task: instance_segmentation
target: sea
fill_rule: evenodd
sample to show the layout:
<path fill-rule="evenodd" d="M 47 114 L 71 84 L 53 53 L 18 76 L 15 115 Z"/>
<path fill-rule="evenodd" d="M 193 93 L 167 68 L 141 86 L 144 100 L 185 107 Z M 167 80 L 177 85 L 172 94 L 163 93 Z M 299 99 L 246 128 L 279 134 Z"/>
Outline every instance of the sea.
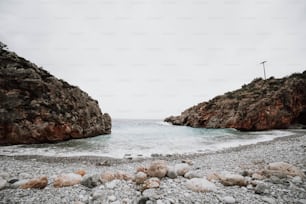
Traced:
<path fill-rule="evenodd" d="M 226 148 L 272 140 L 275 138 L 296 134 L 296 130 L 279 130 L 248 132 L 242 132 L 235 129 L 216 129 L 194 128 L 183 126 L 176 126 L 157 120 L 113 119 L 112 133 L 109 135 L 104 135 L 82 139 L 76 139 L 58 143 L 46 144 L 21 145 L 5 146 L 0 147 L 0 155 L 37 155 L 63 157 L 76 156 L 102 156 L 116 158 L 127 158 L 150 157 L 158 155 L 184 154 L 203 153 L 218 151 Z"/>

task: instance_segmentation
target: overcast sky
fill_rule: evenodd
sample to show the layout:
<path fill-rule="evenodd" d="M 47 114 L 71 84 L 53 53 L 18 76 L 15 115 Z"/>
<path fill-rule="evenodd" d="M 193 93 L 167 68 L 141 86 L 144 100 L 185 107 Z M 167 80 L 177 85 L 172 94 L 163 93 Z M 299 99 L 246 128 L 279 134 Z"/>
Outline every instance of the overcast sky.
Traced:
<path fill-rule="evenodd" d="M 263 77 L 263 69 L 259 62 L 267 60 L 266 67 L 267 76 L 281 77 L 306 70 L 306 0 L 159 0 L 94 0 L 90 1 L 80 0 L 0 0 L 0 40 L 8 45 L 9 49 L 37 64 L 56 76 L 78 86 L 99 101 L 102 111 L 110 113 L 113 118 L 161 118 L 178 114 L 185 109 L 200 102 L 208 100 L 219 94 L 236 89 L 258 77 Z"/>

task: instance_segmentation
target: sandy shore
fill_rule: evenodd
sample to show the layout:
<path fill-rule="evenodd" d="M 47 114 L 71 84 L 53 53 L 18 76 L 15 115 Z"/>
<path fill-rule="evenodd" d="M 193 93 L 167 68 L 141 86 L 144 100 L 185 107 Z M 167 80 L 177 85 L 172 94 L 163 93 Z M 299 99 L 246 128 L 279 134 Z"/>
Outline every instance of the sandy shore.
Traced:
<path fill-rule="evenodd" d="M 166 157 L 162 157 L 142 159 L 117 159 L 98 157 L 54 157 L 32 156 L 0 156 L 0 176 L 5 174 L 7 181 L 14 179 L 28 179 L 44 175 L 48 177 L 49 183 L 47 187 L 43 189 L 23 189 L 5 188 L 0 191 L 0 203 L 160 203 L 276 203 L 306 203 L 306 183 L 305 178 L 285 177 L 275 178 L 273 177 L 258 181 L 263 189 L 258 189 L 254 186 L 250 185 L 244 187 L 234 186 L 223 186 L 220 182 L 214 181 L 217 190 L 213 192 L 194 192 L 186 187 L 186 183 L 189 179 L 180 176 L 174 179 L 166 177 L 161 179 L 159 188 L 150 189 L 143 191 L 132 181 L 117 180 L 99 185 L 93 188 L 89 188 L 80 184 L 68 187 L 60 188 L 54 188 L 52 181 L 58 174 L 74 172 L 80 169 L 85 170 L 87 175 L 93 175 L 100 174 L 106 171 L 116 172 L 120 170 L 130 174 L 135 174 L 137 167 L 149 165 L 154 160 L 165 160 L 171 167 L 185 160 L 193 161 L 189 171 L 198 177 L 206 177 L 212 173 L 222 174 L 224 172 L 229 172 L 235 174 L 242 174 L 242 172 L 255 172 L 263 168 L 268 164 L 274 162 L 285 162 L 293 165 L 306 172 L 306 135 L 305 131 L 300 131 L 295 135 L 276 139 L 272 141 L 222 150 L 214 153 L 186 155 L 171 155 Z M 245 178 L 252 180 L 249 176 Z"/>

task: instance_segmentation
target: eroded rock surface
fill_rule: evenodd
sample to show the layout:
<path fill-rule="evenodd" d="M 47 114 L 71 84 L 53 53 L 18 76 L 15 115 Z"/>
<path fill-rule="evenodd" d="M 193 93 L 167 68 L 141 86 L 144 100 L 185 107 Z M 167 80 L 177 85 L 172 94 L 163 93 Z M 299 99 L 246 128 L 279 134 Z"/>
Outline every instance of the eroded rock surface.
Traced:
<path fill-rule="evenodd" d="M 258 79 L 253 80 L 250 84 L 242 86 L 241 89 L 218 96 L 207 102 L 200 103 L 184 111 L 178 116 L 171 116 L 165 119 L 166 122 L 169 122 L 175 125 L 184 125 L 194 127 L 217 128 L 235 128 L 241 130 L 248 130 L 252 131 L 257 130 L 280 129 L 286 129 L 293 125 L 299 125 L 297 127 L 306 127 L 306 70 L 302 74 L 294 74 L 288 77 L 277 79 L 272 77 L 266 80 Z"/>
<path fill-rule="evenodd" d="M 77 87 L 69 85 L 67 82 L 57 79 L 46 71 L 12 52 L 6 50 L 1 48 L 0 51 L 0 145 L 17 144 L 43 143 L 48 142 L 56 142 L 76 138 L 82 138 L 111 133 L 111 118 L 107 113 L 102 114 L 97 101 L 92 99 L 89 95 Z"/>

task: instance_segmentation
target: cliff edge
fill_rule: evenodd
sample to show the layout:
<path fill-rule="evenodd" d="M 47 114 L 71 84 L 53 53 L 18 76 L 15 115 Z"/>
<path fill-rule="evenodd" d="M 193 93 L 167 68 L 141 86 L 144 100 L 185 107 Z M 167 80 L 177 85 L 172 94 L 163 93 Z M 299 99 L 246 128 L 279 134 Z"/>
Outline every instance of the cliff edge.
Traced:
<path fill-rule="evenodd" d="M 239 130 L 252 131 L 275 129 L 285 129 L 295 125 L 305 128 L 306 124 L 306 70 L 302 73 L 295 73 L 288 77 L 277 79 L 272 77 L 266 80 L 258 79 L 254 79 L 250 84 L 242 86 L 242 88 L 216 97 L 209 101 L 200 103 L 184 111 L 178 116 L 170 116 L 164 120 L 175 125 L 182 125 L 194 127 L 215 128 L 234 128 Z"/>
<path fill-rule="evenodd" d="M 97 101 L 93 99 L 77 87 L 69 85 L 67 82 L 57 79 L 46 71 L 12 52 L 8 51 L 2 45 L 0 48 L 0 145 L 21 144 L 55 142 L 67 140 L 75 138 L 82 138 L 111 133 L 111 119 L 108 113 L 102 114 Z"/>

